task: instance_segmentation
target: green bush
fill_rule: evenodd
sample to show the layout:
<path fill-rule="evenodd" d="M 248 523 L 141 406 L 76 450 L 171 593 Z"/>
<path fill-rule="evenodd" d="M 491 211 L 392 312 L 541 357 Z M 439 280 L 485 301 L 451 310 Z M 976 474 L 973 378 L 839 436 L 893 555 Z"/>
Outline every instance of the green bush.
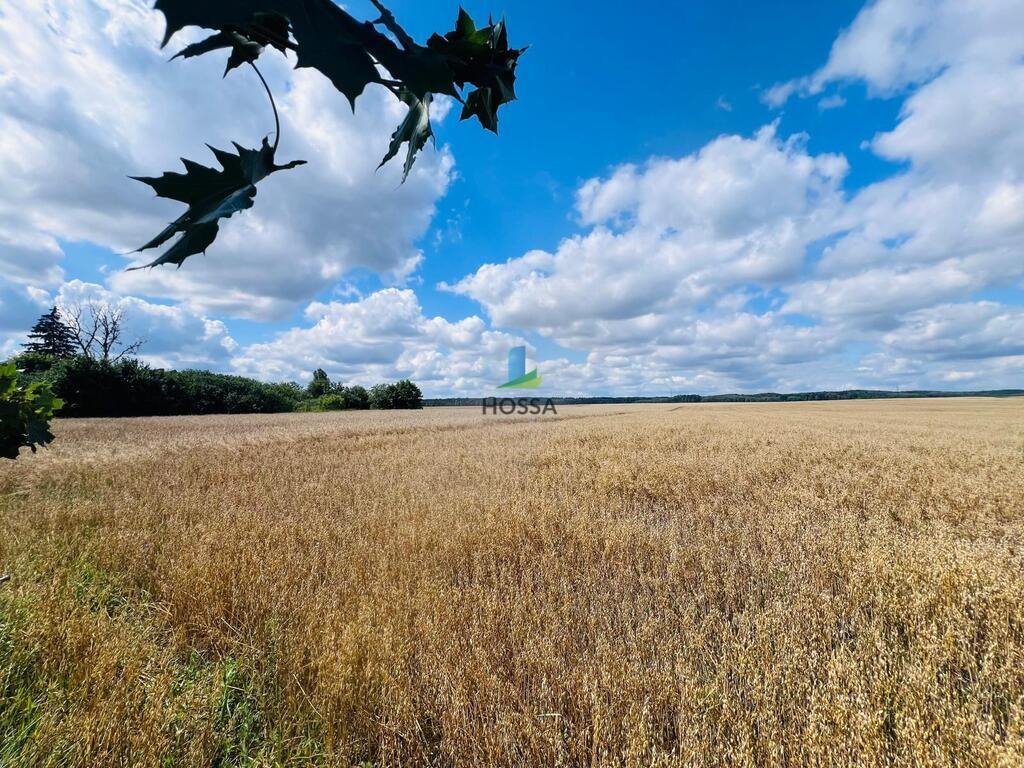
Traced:
<path fill-rule="evenodd" d="M 329 384 L 326 374 L 317 377 L 317 391 L 326 380 L 330 387 L 321 395 L 311 399 L 309 389 L 296 383 L 268 384 L 247 378 L 196 370 L 177 371 L 152 368 L 139 360 L 127 359 L 112 363 L 81 356 L 65 359 L 34 353 L 25 353 L 15 358 L 18 378 L 22 389 L 36 382 L 48 384 L 65 405 L 60 414 L 70 417 L 122 417 L 334 411 L 376 409 L 387 410 L 422 407 L 422 394 L 416 385 L 407 380 L 375 387 L 369 393 L 364 387 Z"/>
<path fill-rule="evenodd" d="M 13 362 L 0 364 L 0 458 L 16 459 L 22 447 L 29 447 L 34 453 L 38 446 L 44 446 L 54 441 L 48 422 L 63 405 L 45 382 L 34 382 L 26 385 L 20 382 L 18 369 Z"/>
<path fill-rule="evenodd" d="M 321 410 L 326 411 L 334 411 L 347 410 L 345 398 L 338 394 L 326 394 L 317 399 Z"/>
<path fill-rule="evenodd" d="M 54 390 L 67 404 L 63 415 L 78 417 L 114 417 L 262 413 L 289 412 L 295 410 L 302 392 L 291 385 L 267 384 L 246 378 L 193 370 L 187 371 L 169 371 L 151 368 L 138 360 L 124 360 L 113 364 L 80 357 L 56 363 L 49 375 Z"/>
<path fill-rule="evenodd" d="M 199 414 L 279 413 L 294 411 L 299 399 L 289 385 L 269 384 L 242 377 L 192 370 L 180 372 L 172 371 L 166 373 L 179 385 L 184 400 L 180 403 L 178 413 Z"/>
<path fill-rule="evenodd" d="M 378 410 L 423 409 L 423 403 L 422 392 L 414 383 L 407 379 L 391 384 L 383 384 L 373 387 L 369 393 L 369 402 L 371 408 Z"/>
<path fill-rule="evenodd" d="M 48 374 L 55 393 L 66 403 L 62 415 L 75 417 L 141 416 L 146 415 L 172 415 L 175 411 L 175 404 L 180 401 L 180 393 L 165 376 L 163 371 L 154 370 L 136 360 L 126 360 L 113 364 L 80 356 L 59 362 Z"/>
<path fill-rule="evenodd" d="M 341 410 L 364 410 L 370 408 L 370 399 L 368 391 L 361 386 L 356 385 L 351 387 L 336 385 L 331 394 L 341 398 L 342 404 Z"/>
<path fill-rule="evenodd" d="M 28 351 L 15 356 L 10 362 L 14 363 L 22 379 L 28 378 L 32 380 L 36 380 L 49 372 L 58 361 L 58 358 L 48 354 Z"/>
<path fill-rule="evenodd" d="M 303 412 L 314 412 L 360 410 L 365 410 L 369 408 L 369 394 L 366 389 L 360 386 L 348 387 L 334 385 L 330 393 L 316 398 L 304 400 L 297 405 L 296 410 Z"/>

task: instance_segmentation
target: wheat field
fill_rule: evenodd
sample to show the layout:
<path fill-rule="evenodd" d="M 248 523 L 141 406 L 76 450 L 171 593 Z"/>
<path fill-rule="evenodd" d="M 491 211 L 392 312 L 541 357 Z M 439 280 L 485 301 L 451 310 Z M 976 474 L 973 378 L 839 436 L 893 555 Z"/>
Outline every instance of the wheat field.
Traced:
<path fill-rule="evenodd" d="M 0 589 L 0 766 L 428 765 L 457 766 L 1020 766 L 1024 760 L 1024 401 L 968 399 L 756 405 L 608 406 L 561 408 L 557 417 L 484 417 L 476 410 L 57 422 L 53 449 L 0 465 L 0 571 L 12 577 Z"/>

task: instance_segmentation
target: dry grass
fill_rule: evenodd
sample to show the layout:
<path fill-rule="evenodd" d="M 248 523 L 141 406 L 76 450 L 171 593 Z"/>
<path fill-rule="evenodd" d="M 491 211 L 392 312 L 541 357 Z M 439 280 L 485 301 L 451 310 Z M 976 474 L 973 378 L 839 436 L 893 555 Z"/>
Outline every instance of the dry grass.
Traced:
<path fill-rule="evenodd" d="M 855 403 L 562 409 L 558 419 L 502 419 L 456 409 L 420 413 L 64 422 L 53 450 L 0 467 L 0 568 L 14 578 L 0 589 L 0 765 L 110 765 L 651 765 L 1018 766 L 1024 756 L 1024 402 L 958 400 Z"/>

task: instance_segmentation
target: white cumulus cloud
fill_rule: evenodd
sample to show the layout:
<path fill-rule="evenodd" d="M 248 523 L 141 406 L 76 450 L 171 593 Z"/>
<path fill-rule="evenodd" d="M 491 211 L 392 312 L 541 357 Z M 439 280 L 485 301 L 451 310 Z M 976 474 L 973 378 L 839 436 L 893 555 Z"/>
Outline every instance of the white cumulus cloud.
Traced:
<path fill-rule="evenodd" d="M 491 389 L 501 381 L 507 349 L 524 341 L 514 335 L 488 330 L 483 320 L 474 316 L 455 321 L 425 315 L 412 289 L 387 288 L 355 300 L 311 304 L 304 314 L 309 324 L 280 333 L 268 342 L 250 345 L 237 353 L 232 364 L 238 372 L 270 380 L 308 380 L 315 368 L 324 368 L 334 381 L 368 386 L 401 378 L 412 378 L 429 394 L 459 393 L 480 396 L 482 386 Z"/>
<path fill-rule="evenodd" d="M 180 170 L 179 155 L 216 167 L 206 143 L 229 149 L 231 140 L 253 147 L 274 128 L 269 103 L 253 71 L 243 67 L 222 80 L 223 57 L 216 54 L 171 64 L 159 49 L 164 19 L 146 0 L 7 0 L 0 11 L 0 164 L 6 175 L 0 191 L 0 266 L 19 280 L 53 288 L 69 265 L 60 261 L 60 241 L 89 241 L 123 253 L 145 242 L 181 213 L 181 205 L 153 198 L 152 190 L 126 177 Z M 365 267 L 396 281 L 410 274 L 422 257 L 415 243 L 425 232 L 451 178 L 453 161 L 446 149 L 424 152 L 407 184 L 400 187 L 397 167 L 375 170 L 404 108 L 382 89 L 372 89 L 360 100 L 354 117 L 346 99 L 314 70 L 292 71 L 291 63 L 273 51 L 260 61 L 277 95 L 283 123 L 279 160 L 306 159 L 310 165 L 271 177 L 261 184 L 255 208 L 228 221 L 207 255 L 193 257 L 182 270 L 164 269 L 116 275 L 111 284 L 119 291 L 173 299 L 199 311 L 263 319 L 287 315 L 355 267 Z M 171 48 L 188 40 L 179 34 Z"/>
<path fill-rule="evenodd" d="M 744 389 L 849 386 L 1006 386 L 1023 372 L 1013 334 L 1019 327 L 1017 308 L 983 300 L 985 290 L 1020 290 L 1024 274 L 1024 66 L 1024 15 L 1019 0 L 879 0 L 866 5 L 848 30 L 841 32 L 821 70 L 773 88 L 765 98 L 775 104 L 853 82 L 865 83 L 870 96 L 904 98 L 897 122 L 866 143 L 878 156 L 904 166 L 887 177 L 856 190 L 846 189 L 847 160 L 839 155 L 809 153 L 805 135 L 780 136 L 777 123 L 751 137 L 723 136 L 691 154 L 619 167 L 580 186 L 576 210 L 587 232 L 564 240 L 554 252 L 534 251 L 500 264 L 486 264 L 448 288 L 479 301 L 497 326 L 537 330 L 567 347 L 587 352 L 589 370 L 602 370 L 600 385 L 636 378 L 651 390 L 670 391 L 689 386 Z M 822 109 L 844 104 L 844 97 L 836 92 L 819 98 Z"/>

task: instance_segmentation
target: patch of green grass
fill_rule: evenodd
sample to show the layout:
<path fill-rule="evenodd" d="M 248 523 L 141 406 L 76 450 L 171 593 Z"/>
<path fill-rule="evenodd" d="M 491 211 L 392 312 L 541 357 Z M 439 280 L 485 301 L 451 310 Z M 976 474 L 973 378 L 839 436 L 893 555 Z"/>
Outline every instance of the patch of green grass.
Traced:
<path fill-rule="evenodd" d="M 41 612 L 57 608 L 62 616 L 95 615 L 97 641 L 102 644 L 102 631 L 128 627 L 130 636 L 137 639 L 137 648 L 165 672 L 158 693 L 133 688 L 150 683 L 129 681 L 123 695 L 142 699 L 158 694 L 162 700 L 165 748 L 159 764 L 166 767 L 200 764 L 222 767 L 308 766 L 324 764 L 325 754 L 319 737 L 320 723 L 313 718 L 305 722 L 283 722 L 273 707 L 282 695 L 265 672 L 266 658 L 257 666 L 254 660 L 220 656 L 208 650 L 189 648 L 182 653 L 160 654 L 158 649 L 171 639 L 157 622 L 159 611 L 143 590 L 127 588 L 117 576 L 83 559 L 66 568 L 60 602 L 46 601 L 33 593 L 45 584 L 23 581 L 20 592 L 0 591 L 0 768 L 41 765 L 79 765 L 84 758 L 77 749 L 72 728 L 65 734 L 57 724 L 83 704 L 73 685 L 75 667 L 89 661 L 72 658 L 72 648 L 42 646 L 38 640 L 41 622 L 53 623 Z M 47 721 L 48 744 L 39 744 L 39 724 Z M 24 574 L 48 569 L 25 568 Z"/>
<path fill-rule="evenodd" d="M 274 701 L 276 697 L 272 687 L 249 665 L 240 660 L 228 657 L 217 664 L 218 688 L 213 709 L 218 737 L 218 752 L 213 765 L 218 766 L 294 766 L 320 765 L 324 750 L 314 733 L 313 721 L 307 721 L 296 736 L 286 737 L 283 729 L 269 710 L 268 703 Z"/>
<path fill-rule="evenodd" d="M 214 708 L 216 727 L 219 737 L 219 749 L 214 766 L 257 765 L 267 747 L 267 730 L 260 700 L 260 691 L 254 679 L 237 660 L 228 657 L 219 666 L 219 690 Z"/>
<path fill-rule="evenodd" d="M 28 599 L 0 595 L 0 766 L 11 766 L 25 764 L 22 759 L 28 748 L 40 718 L 40 701 L 44 694 L 38 672 L 39 651 L 24 641 L 24 629 L 30 607 Z"/>
<path fill-rule="evenodd" d="M 126 591 L 116 578 L 107 572 L 86 561 L 81 561 L 69 580 L 77 602 L 81 605 L 88 607 L 91 612 L 102 612 L 114 617 L 119 611 L 131 608 Z"/>

